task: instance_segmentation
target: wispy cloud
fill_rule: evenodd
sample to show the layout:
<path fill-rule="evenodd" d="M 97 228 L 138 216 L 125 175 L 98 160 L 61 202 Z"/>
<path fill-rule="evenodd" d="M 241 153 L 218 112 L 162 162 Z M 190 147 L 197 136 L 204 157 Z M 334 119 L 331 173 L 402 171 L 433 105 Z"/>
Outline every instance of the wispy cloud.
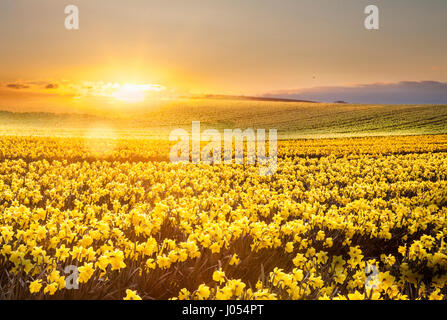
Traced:
<path fill-rule="evenodd" d="M 23 89 L 28 89 L 30 86 L 26 84 L 16 83 L 10 83 L 6 84 L 6 87 L 12 89 L 18 90 Z"/>
<path fill-rule="evenodd" d="M 60 86 L 56 83 L 50 83 L 46 85 L 45 84 L 45 89 L 56 89 Z"/>
<path fill-rule="evenodd" d="M 51 80 L 18 80 L 13 82 L 6 82 L 0 83 L 1 95 L 4 96 L 9 94 L 12 95 L 20 93 L 20 96 L 24 99 L 36 94 L 43 96 L 55 96 L 53 95 L 68 97 L 78 100 L 85 99 L 93 99 L 100 100 L 104 102 L 115 103 L 119 101 L 133 101 L 142 102 L 147 98 L 168 98 L 177 96 L 175 91 L 167 89 L 164 85 L 144 83 L 138 84 L 96 81 L 73 82 L 66 80 L 57 81 Z"/>
<path fill-rule="evenodd" d="M 55 82 L 45 81 L 14 81 L 16 82 L 7 83 L 3 83 L 3 86 L 10 89 L 18 90 L 29 89 L 33 90 L 46 89 L 55 89 L 59 88 L 59 84 Z"/>
<path fill-rule="evenodd" d="M 344 101 L 352 103 L 379 104 L 447 104 L 447 82 L 427 81 L 403 81 L 396 83 L 384 83 L 362 84 L 351 86 L 341 86 L 306 88 L 302 89 L 278 91 L 265 94 L 264 96 L 268 97 L 309 100 L 324 102 Z"/>

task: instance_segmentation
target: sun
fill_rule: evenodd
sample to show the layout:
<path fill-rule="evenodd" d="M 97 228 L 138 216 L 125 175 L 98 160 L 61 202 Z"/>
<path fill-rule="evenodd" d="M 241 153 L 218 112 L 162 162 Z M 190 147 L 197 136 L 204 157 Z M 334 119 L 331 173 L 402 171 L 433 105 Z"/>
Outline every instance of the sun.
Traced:
<path fill-rule="evenodd" d="M 164 90 L 164 87 L 158 85 L 146 84 L 123 84 L 116 87 L 115 91 L 110 95 L 118 101 L 129 103 L 139 103 L 144 101 L 149 93 L 150 92 L 158 92 Z"/>
<path fill-rule="evenodd" d="M 142 102 L 145 100 L 146 96 L 146 91 L 141 85 L 125 84 L 121 86 L 111 95 L 116 99 L 116 100 L 128 103 L 135 103 Z"/>

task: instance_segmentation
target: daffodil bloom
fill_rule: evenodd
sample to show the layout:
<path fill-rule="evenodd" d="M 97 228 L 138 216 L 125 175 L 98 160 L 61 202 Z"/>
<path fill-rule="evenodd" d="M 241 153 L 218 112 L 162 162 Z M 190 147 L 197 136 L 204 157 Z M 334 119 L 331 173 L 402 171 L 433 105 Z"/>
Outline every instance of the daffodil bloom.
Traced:
<path fill-rule="evenodd" d="M 220 269 L 215 271 L 214 270 L 213 277 L 212 275 L 213 280 L 219 283 L 221 283 L 225 282 L 225 273 Z"/>
<path fill-rule="evenodd" d="M 142 300 L 142 298 L 136 293 L 138 292 L 128 289 L 126 289 L 126 296 L 122 299 L 125 300 Z"/>
<path fill-rule="evenodd" d="M 115 250 L 111 255 L 109 258 L 109 263 L 110 263 L 112 267 L 111 270 L 119 270 L 126 267 L 126 265 L 123 260 L 124 260 L 124 254 L 123 252 L 119 250 Z"/>
<path fill-rule="evenodd" d="M 48 293 L 50 295 L 55 295 L 53 294 L 57 291 L 58 287 L 58 283 L 52 282 L 54 283 L 47 284 L 45 288 L 44 289 L 44 293 L 46 294 Z"/>
<path fill-rule="evenodd" d="M 348 294 L 349 301 L 350 300 L 364 300 L 365 297 L 364 294 L 361 293 L 357 291 L 356 291 L 353 293 Z"/>
<path fill-rule="evenodd" d="M 42 285 L 42 281 L 41 278 L 30 283 L 29 287 L 30 293 L 38 293 L 41 289 Z"/>
<path fill-rule="evenodd" d="M 204 284 L 201 284 L 198 288 L 196 292 L 197 297 L 201 300 L 208 299 L 210 295 L 210 291 L 209 287 Z"/>
<path fill-rule="evenodd" d="M 146 268 L 150 269 L 154 269 L 156 268 L 156 264 L 154 260 L 155 259 L 150 258 L 146 260 Z"/>
<path fill-rule="evenodd" d="M 240 261 L 237 255 L 238 254 L 233 254 L 233 255 L 230 260 L 229 263 L 231 265 L 237 265 L 239 262 Z"/>
<path fill-rule="evenodd" d="M 190 292 L 185 288 L 183 288 L 179 293 L 179 297 L 178 295 L 179 300 L 187 300 L 190 296 Z"/>
<path fill-rule="evenodd" d="M 79 283 L 86 283 L 92 276 L 94 272 L 93 263 L 84 263 L 84 265 L 78 268 L 79 273 L 78 282 Z"/>
<path fill-rule="evenodd" d="M 285 247 L 285 251 L 288 253 L 289 253 L 293 252 L 294 246 L 293 247 L 293 242 L 288 242 Z"/>

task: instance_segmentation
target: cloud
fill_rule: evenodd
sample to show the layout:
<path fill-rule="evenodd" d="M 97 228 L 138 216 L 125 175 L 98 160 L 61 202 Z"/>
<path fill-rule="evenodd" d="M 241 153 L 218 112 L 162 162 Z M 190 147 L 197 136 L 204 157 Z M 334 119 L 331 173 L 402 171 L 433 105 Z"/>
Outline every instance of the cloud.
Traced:
<path fill-rule="evenodd" d="M 45 88 L 46 89 L 56 89 L 60 86 L 58 84 L 50 83 L 46 85 Z"/>
<path fill-rule="evenodd" d="M 16 83 L 10 83 L 5 86 L 12 89 L 18 89 L 16 90 L 24 89 L 28 89 L 30 86 L 26 84 Z"/>
<path fill-rule="evenodd" d="M 379 104 L 447 104 L 447 82 L 427 81 L 403 81 L 396 83 L 385 83 L 363 84 L 352 86 L 343 86 L 321 87 L 292 90 L 277 91 L 263 95 L 267 97 L 309 100 L 324 102 L 344 101 L 352 103 Z"/>
<path fill-rule="evenodd" d="M 17 81 L 13 83 L 7 83 L 5 86 L 10 89 L 20 90 L 21 89 L 42 89 L 40 88 L 49 89 L 55 89 L 59 88 L 59 84 L 54 82 L 44 81 Z"/>

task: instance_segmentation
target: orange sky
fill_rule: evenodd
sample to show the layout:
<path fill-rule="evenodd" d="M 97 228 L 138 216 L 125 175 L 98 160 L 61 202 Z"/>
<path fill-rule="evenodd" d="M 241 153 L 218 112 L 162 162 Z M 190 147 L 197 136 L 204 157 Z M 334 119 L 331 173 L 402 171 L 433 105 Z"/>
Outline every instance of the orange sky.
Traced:
<path fill-rule="evenodd" d="M 281 1 L 255 0 L 196 1 L 135 1 L 81 0 L 75 1 L 45 0 L 37 1 L 15 0 L 2 0 L 0 4 L 0 38 L 2 42 L 0 53 L 0 108 L 26 108 L 37 109 L 41 107 L 82 106 L 123 103 L 139 103 L 139 99 L 116 99 L 120 94 L 113 91 L 104 92 L 104 87 L 115 86 L 116 91 L 125 86 L 137 96 L 143 94 L 149 98 L 169 97 L 191 93 L 208 93 L 258 95 L 274 91 L 326 86 L 342 86 L 368 83 L 430 80 L 435 81 L 447 81 L 446 43 L 447 18 L 447 2 L 442 0 L 407 0 L 377 1 L 380 9 L 380 31 L 368 31 L 363 28 L 364 9 L 371 1 L 355 0 L 334 1 L 324 0 Z M 78 5 L 80 12 L 80 30 L 70 32 L 64 28 L 64 7 L 68 4 Z M 144 90 L 150 85 L 159 85 L 163 90 Z"/>

